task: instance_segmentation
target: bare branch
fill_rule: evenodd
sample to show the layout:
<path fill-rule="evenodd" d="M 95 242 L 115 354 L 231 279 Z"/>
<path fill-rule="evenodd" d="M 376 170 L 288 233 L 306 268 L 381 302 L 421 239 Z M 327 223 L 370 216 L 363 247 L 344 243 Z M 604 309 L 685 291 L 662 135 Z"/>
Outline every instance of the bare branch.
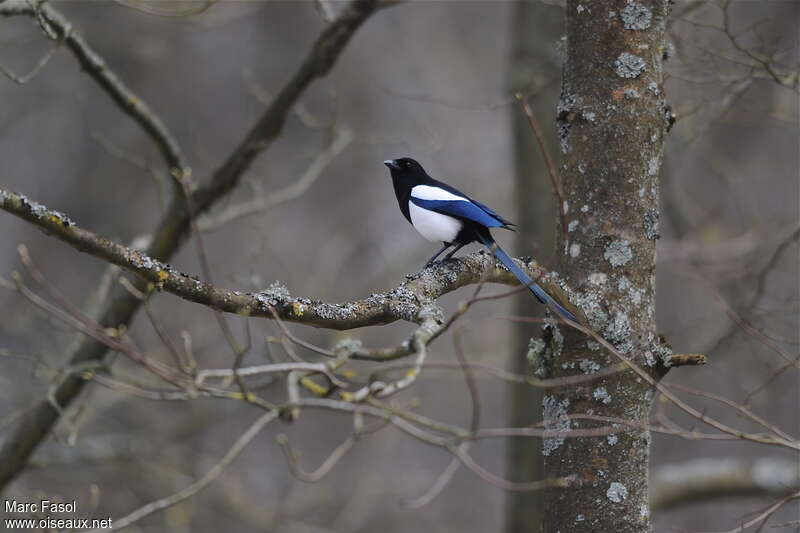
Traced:
<path fill-rule="evenodd" d="M 777 354 L 788 364 L 800 369 L 800 359 L 789 353 L 757 328 L 744 319 L 735 312 L 718 291 L 714 291 L 713 295 L 730 319 L 738 325 L 745 332 Z"/>
<path fill-rule="evenodd" d="M 742 523 L 739 527 L 729 530 L 717 532 L 701 532 L 704 533 L 739 533 L 744 531 L 757 524 L 762 524 L 755 533 L 760 533 L 767 520 L 776 512 L 788 502 L 795 499 L 800 499 L 800 491 L 792 493 L 779 500 L 760 513 L 755 517 L 746 522 Z"/>
<path fill-rule="evenodd" d="M 353 432 L 349 437 L 333 450 L 327 458 L 322 462 L 318 468 L 311 472 L 304 471 L 299 465 L 298 457 L 290 445 L 288 437 L 284 434 L 277 435 L 276 440 L 284 453 L 290 470 L 293 475 L 299 479 L 306 482 L 317 482 L 328 474 L 336 465 L 354 446 L 360 437 L 369 432 L 373 432 L 387 425 L 383 422 L 379 423 L 375 429 L 369 429 L 365 427 L 363 420 L 363 415 L 359 412 L 355 412 L 353 416 L 353 423 L 354 427 Z"/>
<path fill-rule="evenodd" d="M 243 173 L 249 168 L 256 156 L 263 152 L 278 136 L 288 113 L 305 90 L 312 82 L 328 73 L 355 32 L 367 18 L 380 8 L 390 4 L 373 0 L 353 0 L 341 10 L 339 17 L 322 31 L 301 65 L 282 88 L 254 127 L 220 168 L 216 171 L 207 185 L 193 192 L 195 216 L 205 212 L 238 184 Z M 24 466 L 35 448 L 49 432 L 60 415 L 46 400 L 42 400 L 37 407 L 24 416 L 14 433 L 6 439 L 0 452 L 0 488 L 6 485 Z M 159 223 L 147 252 L 147 256 L 163 261 L 168 260 L 178 249 L 187 235 L 189 227 L 189 216 L 185 200 L 176 197 Z M 111 298 L 98 314 L 100 324 L 128 325 L 142 302 L 126 292 Z M 70 363 L 102 359 L 106 351 L 104 344 L 89 339 L 79 344 L 69 357 Z M 67 406 L 81 391 L 85 382 L 77 377 L 65 381 L 54 394 L 60 405 Z M 28 2 L 21 0 L 6 0 L 0 4 L 0 15 L 34 15 Z M 98 60 L 97 66 L 104 69 L 92 73 L 106 90 L 113 91 L 108 85 L 117 78 L 108 71 L 101 59 L 94 54 L 86 54 L 87 65 L 91 67 L 94 63 L 91 58 Z M 66 45 L 78 47 L 79 42 L 73 33 Z M 122 99 L 122 104 L 131 110 L 142 109 Z M 119 98 L 119 92 L 111 92 L 115 99 Z"/>
<path fill-rule="evenodd" d="M 422 323 L 421 313 L 430 301 L 466 285 L 477 283 L 482 279 L 495 283 L 516 284 L 516 279 L 487 253 L 481 252 L 459 259 L 453 259 L 429 268 L 394 289 L 359 300 L 337 304 L 291 296 L 285 288 L 276 286 L 258 293 L 244 293 L 224 289 L 202 282 L 140 252 L 126 247 L 79 227 L 64 214 L 47 208 L 20 195 L 0 189 L 0 208 L 40 227 L 79 250 L 122 267 L 136 274 L 156 287 L 193 302 L 202 304 L 216 310 L 247 316 L 272 317 L 273 310 L 280 319 L 316 326 L 340 330 L 389 323 L 399 320 Z M 522 266 L 550 292 L 563 290 L 557 285 L 541 278 L 546 272 L 533 261 Z"/>
<path fill-rule="evenodd" d="M 139 96 L 132 91 L 106 64 L 104 60 L 84 39 L 79 33 L 73 30 L 70 22 L 64 18 L 62 14 L 48 3 L 19 2 L 7 1 L 0 8 L 0 15 L 9 16 L 21 14 L 41 18 L 41 22 L 52 31 L 56 40 L 64 42 L 79 62 L 83 70 L 96 81 L 121 109 L 140 125 L 156 144 L 167 164 L 169 172 L 177 177 L 189 176 L 189 167 L 176 140 L 162 121 Z"/>
<path fill-rule="evenodd" d="M 642 379 L 653 387 L 678 408 L 698 420 L 714 428 L 729 437 L 746 440 L 763 444 L 780 446 L 795 450 L 800 450 L 800 443 L 795 439 L 788 440 L 778 436 L 746 433 L 728 425 L 694 408 L 679 398 L 664 385 L 655 378 L 646 370 L 634 363 L 633 357 L 623 354 L 608 341 L 594 331 L 583 325 L 570 320 L 564 319 L 571 327 L 592 338 L 633 371 Z"/>
<path fill-rule="evenodd" d="M 331 1 L 329 0 L 315 0 L 314 4 L 316 8 L 323 20 L 327 23 L 331 23 L 335 18 L 335 10 Z"/>
<path fill-rule="evenodd" d="M 282 189 L 226 208 L 219 212 L 205 216 L 198 221 L 200 231 L 212 231 L 232 221 L 266 211 L 286 202 L 296 199 L 306 192 L 318 179 L 326 168 L 353 140 L 353 134 L 348 130 L 335 130 L 334 136 L 330 143 L 323 151 L 319 152 L 307 169 L 297 181 Z"/>
<path fill-rule="evenodd" d="M 184 0 L 180 1 L 164 2 L 160 0 L 113 0 L 116 2 L 138 11 L 149 14 L 165 17 L 186 17 L 201 14 L 210 8 L 217 0 Z"/>
<path fill-rule="evenodd" d="M 256 375 L 275 373 L 285 373 L 299 371 L 305 371 L 315 373 L 320 373 L 326 376 L 330 381 L 338 386 L 345 386 L 345 384 L 335 376 L 332 372 L 330 363 L 305 363 L 291 362 L 289 363 L 273 363 L 262 365 L 246 367 L 237 369 L 236 373 L 242 377 Z M 200 387 L 210 378 L 232 378 L 234 374 L 233 369 L 206 369 L 198 371 L 195 381 L 196 386 Z"/>
<path fill-rule="evenodd" d="M 419 314 L 421 321 L 420 326 L 414 331 L 410 345 L 416 356 L 413 368 L 407 371 L 403 377 L 395 381 L 387 383 L 379 381 L 374 381 L 351 395 L 343 396 L 347 401 L 361 401 L 369 395 L 377 397 L 387 397 L 410 386 L 418 377 L 427 356 L 427 346 L 441 329 L 441 323 L 438 319 L 441 313 L 440 309 L 429 302 L 428 305 L 424 305 Z"/>
<path fill-rule="evenodd" d="M 569 236 L 565 209 L 566 201 L 561 180 L 553 160 L 547 148 L 545 141 L 545 136 L 537 119 L 526 99 L 520 92 L 515 95 L 521 105 L 536 139 L 541 152 L 546 164 L 546 166 L 557 201 L 557 210 L 559 215 L 562 237 L 565 244 L 565 249 L 568 248 Z"/>
<path fill-rule="evenodd" d="M 457 359 L 463 373 L 472 404 L 472 410 L 470 426 L 470 431 L 474 433 L 479 430 L 481 405 L 477 384 L 464 354 L 459 335 L 460 330 L 456 329 L 453 333 L 453 337 Z M 436 479 L 432 486 L 423 494 L 407 503 L 410 508 L 420 508 L 426 505 L 436 497 L 447 485 L 461 466 L 459 458 L 453 458 L 445 469 Z M 465 441 L 459 445 L 462 451 L 466 453 L 469 449 L 470 441 Z M 474 296 L 476 298 L 481 286 L 479 284 Z"/>
<path fill-rule="evenodd" d="M 18 85 L 23 85 L 27 83 L 40 73 L 61 46 L 61 41 L 60 41 L 51 48 L 48 52 L 44 54 L 33 68 L 27 74 L 21 75 L 17 74 L 11 70 L 0 64 L 0 72 Z"/>
<path fill-rule="evenodd" d="M 152 502 L 134 511 L 121 519 L 114 520 L 112 528 L 97 530 L 86 530 L 87 532 L 116 531 L 124 528 L 155 512 L 161 511 L 193 496 L 206 487 L 220 476 L 225 470 L 241 453 L 246 447 L 260 432 L 265 426 L 277 418 L 278 412 L 274 410 L 261 415 L 247 431 L 241 435 L 220 461 L 200 478 L 183 489 L 167 497 Z"/>
<path fill-rule="evenodd" d="M 716 499 L 727 499 L 733 496 L 771 495 L 776 496 L 785 495 L 788 491 L 800 489 L 800 473 L 797 469 L 796 461 L 776 458 L 765 457 L 752 462 L 731 458 L 708 458 L 696 459 L 685 463 L 662 466 L 653 473 L 651 489 L 651 507 L 653 511 L 659 511 L 678 506 Z"/>
<path fill-rule="evenodd" d="M 735 410 L 752 421 L 760 425 L 774 434 L 789 441 L 798 440 L 773 424 L 768 422 L 743 405 L 739 404 L 728 399 L 715 394 L 700 390 L 695 389 L 677 384 L 671 383 L 667 386 L 684 391 L 697 396 L 708 398 L 721 403 Z"/>
<path fill-rule="evenodd" d="M 54 295 L 59 303 L 64 309 L 54 306 L 33 292 L 22 283 L 21 276 L 15 274 L 14 278 L 17 285 L 17 290 L 27 299 L 36 306 L 84 334 L 102 343 L 108 348 L 122 353 L 154 374 L 179 388 L 183 388 L 185 384 L 172 370 L 159 362 L 151 359 L 115 335 L 110 335 L 98 324 L 75 308 L 70 305 L 65 305 L 65 300 L 56 293 Z M 30 261 L 25 247 L 20 245 L 20 254 L 26 267 L 37 282 L 45 286 L 45 283 Z M 98 365 L 96 361 L 81 362 L 82 367 Z M 51 403 L 62 407 L 55 399 L 51 397 Z M 71 373 L 67 372 L 67 376 Z"/>

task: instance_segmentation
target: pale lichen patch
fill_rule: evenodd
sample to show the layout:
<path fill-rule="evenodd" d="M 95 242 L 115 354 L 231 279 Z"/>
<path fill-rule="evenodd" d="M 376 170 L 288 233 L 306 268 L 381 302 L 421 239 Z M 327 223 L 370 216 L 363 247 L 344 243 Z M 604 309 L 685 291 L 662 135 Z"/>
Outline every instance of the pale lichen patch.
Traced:
<path fill-rule="evenodd" d="M 620 15 L 624 27 L 629 30 L 644 30 L 650 27 L 652 19 L 652 13 L 649 8 L 632 0 L 628 0 L 627 5 L 621 10 Z"/>
<path fill-rule="evenodd" d="M 656 240 L 660 238 L 659 227 L 659 213 L 657 209 L 649 209 L 645 212 L 644 219 L 644 227 L 645 237 L 650 240 Z"/>
<path fill-rule="evenodd" d="M 636 78 L 642 74 L 646 69 L 646 63 L 644 59 L 628 52 L 622 52 L 614 62 L 615 71 L 619 77 L 629 79 Z"/>
<path fill-rule="evenodd" d="M 642 301 L 644 293 L 641 289 L 631 288 L 629 292 L 630 301 L 636 306 L 640 305 Z"/>
<path fill-rule="evenodd" d="M 604 301 L 603 297 L 595 291 L 591 290 L 576 292 L 568 291 L 570 301 L 575 302 L 578 307 L 583 310 L 593 330 L 603 330 L 607 325 L 609 320 L 602 302 Z"/>
<path fill-rule="evenodd" d="M 286 286 L 280 281 L 276 280 L 271 283 L 262 293 L 273 297 L 277 299 L 285 299 L 290 297 L 290 292 Z"/>
<path fill-rule="evenodd" d="M 614 316 L 612 321 L 608 324 L 604 331 L 604 335 L 617 349 L 620 353 L 625 354 L 629 353 L 633 348 L 631 337 L 631 330 L 630 319 L 628 315 L 622 312 L 617 312 Z"/>
<path fill-rule="evenodd" d="M 339 340 L 333 347 L 333 352 L 341 357 L 348 357 L 355 353 L 359 352 L 363 348 L 363 344 L 361 340 L 346 337 Z"/>
<path fill-rule="evenodd" d="M 537 337 L 530 339 L 526 357 L 532 368 L 534 374 L 542 378 L 547 377 L 548 371 L 548 365 L 546 360 L 547 354 L 547 345 L 543 339 Z"/>
<path fill-rule="evenodd" d="M 556 396 L 546 395 L 543 400 L 543 412 L 545 429 L 551 430 L 566 431 L 571 428 L 571 423 L 567 416 L 567 409 L 570 404 L 568 399 L 559 400 Z M 543 439 L 542 454 L 548 456 L 557 449 L 564 443 L 564 437 L 552 437 Z"/>
<path fill-rule="evenodd" d="M 581 359 L 579 363 L 579 368 L 586 374 L 591 374 L 596 372 L 600 370 L 601 366 L 597 363 L 593 361 L 586 359 Z"/>
<path fill-rule="evenodd" d="M 626 264 L 632 260 L 633 256 L 629 241 L 624 239 L 616 240 L 608 244 L 604 252 L 604 258 L 613 266 L 621 266 Z"/>
<path fill-rule="evenodd" d="M 628 491 L 626 487 L 622 484 L 618 482 L 612 482 L 609 487 L 606 493 L 608 499 L 615 503 L 619 503 L 623 501 L 628 495 Z"/>
<path fill-rule="evenodd" d="M 593 392 L 593 398 L 598 401 L 604 404 L 608 404 L 612 401 L 612 397 L 608 392 L 605 387 L 597 387 Z"/>
<path fill-rule="evenodd" d="M 623 92 L 624 96 L 629 99 L 637 99 L 641 96 L 639 92 L 634 88 L 627 88 L 623 90 Z"/>
<path fill-rule="evenodd" d="M 548 320 L 547 326 L 550 330 L 552 334 L 552 341 L 553 357 L 559 357 L 563 351 L 564 343 L 564 337 L 559 328 L 554 320 L 552 321 Z"/>
<path fill-rule="evenodd" d="M 673 351 L 671 347 L 660 339 L 658 339 L 653 341 L 651 345 L 651 349 L 657 360 L 662 364 L 667 367 L 671 366 L 670 359 L 673 353 Z"/>
<path fill-rule="evenodd" d="M 651 157 L 648 162 L 648 175 L 652 176 L 656 176 L 658 174 L 659 166 L 659 158 L 657 156 Z"/>
<path fill-rule="evenodd" d="M 608 278 L 607 274 L 600 272 L 596 272 L 589 274 L 588 278 L 587 278 L 589 282 L 595 285 L 603 285 L 607 282 Z"/>

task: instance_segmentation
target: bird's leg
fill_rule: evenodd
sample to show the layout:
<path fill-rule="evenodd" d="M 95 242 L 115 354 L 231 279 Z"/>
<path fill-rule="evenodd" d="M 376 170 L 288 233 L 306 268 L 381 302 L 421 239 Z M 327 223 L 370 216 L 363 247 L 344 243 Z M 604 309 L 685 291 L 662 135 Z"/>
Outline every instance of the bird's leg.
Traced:
<path fill-rule="evenodd" d="M 440 250 L 438 250 L 436 254 L 429 259 L 429 261 L 425 264 L 424 268 L 426 268 L 432 265 L 435 261 L 439 255 L 452 245 L 452 243 L 447 243 L 445 242 Z"/>
<path fill-rule="evenodd" d="M 458 243 L 455 248 L 448 253 L 444 258 L 444 260 L 446 260 L 450 258 L 458 251 L 463 247 L 465 246 L 465 243 Z"/>

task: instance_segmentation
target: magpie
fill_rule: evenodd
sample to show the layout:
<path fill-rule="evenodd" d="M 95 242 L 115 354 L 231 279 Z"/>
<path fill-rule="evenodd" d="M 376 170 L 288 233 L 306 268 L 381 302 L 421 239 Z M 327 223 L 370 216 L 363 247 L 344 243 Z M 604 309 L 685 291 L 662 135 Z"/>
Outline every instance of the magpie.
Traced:
<path fill-rule="evenodd" d="M 397 200 L 402 214 L 423 237 L 432 242 L 442 242 L 443 246 L 424 266 L 430 266 L 448 248 L 454 247 L 444 258 L 448 259 L 468 243 L 479 242 L 488 248 L 494 255 L 523 285 L 527 286 L 541 303 L 551 305 L 571 320 L 577 321 L 576 317 L 557 302 L 529 277 L 495 241 L 488 228 L 513 229 L 515 225 L 490 208 L 452 187 L 431 177 L 416 160 L 406 157 L 383 161 L 390 171 Z"/>

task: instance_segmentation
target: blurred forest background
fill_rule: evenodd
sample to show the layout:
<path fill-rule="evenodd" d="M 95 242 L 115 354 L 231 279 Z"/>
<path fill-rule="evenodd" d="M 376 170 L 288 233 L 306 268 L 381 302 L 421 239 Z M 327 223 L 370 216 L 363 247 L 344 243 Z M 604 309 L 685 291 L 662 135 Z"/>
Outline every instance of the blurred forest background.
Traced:
<path fill-rule="evenodd" d="M 559 90 L 564 8 L 556 2 L 409 2 L 375 13 L 357 33 L 330 74 L 306 91 L 278 141 L 250 169 L 243 184 L 204 219 L 204 242 L 216 284 L 241 290 L 261 290 L 278 279 L 294 294 L 339 302 L 394 287 L 436 251 L 402 219 L 382 160 L 406 155 L 417 158 L 428 170 L 521 224 L 522 233 L 496 235 L 508 251 L 550 262 L 555 224 L 554 202 L 541 155 L 513 93 L 521 90 L 529 99 L 557 155 L 554 121 Z M 676 2 L 670 22 L 666 88 L 677 121 L 666 141 L 657 281 L 659 329 L 679 352 L 705 352 L 711 364 L 673 370 L 666 380 L 742 402 L 791 435 L 800 433 L 797 367 L 776 374 L 786 363 L 767 343 L 797 358 L 800 297 L 798 262 L 798 84 L 780 76 L 798 69 L 800 4 L 793 1 L 734 1 L 727 12 L 732 33 L 743 31 L 740 50 L 719 27 L 724 21 L 719 2 Z M 425 446 L 390 428 L 365 437 L 321 482 L 307 483 L 294 478 L 274 437 L 286 433 L 306 469 L 314 468 L 351 432 L 351 416 L 308 410 L 293 424 L 270 425 L 216 483 L 196 496 L 137 524 L 133 530 L 330 532 L 499 531 L 517 505 L 535 505 L 537 494 L 511 496 L 462 469 L 437 499 L 414 511 L 405 504 L 425 492 L 451 459 L 442 450 Z M 111 2 L 51 2 L 160 117 L 180 141 L 197 181 L 204 181 L 236 145 L 305 54 L 325 23 L 314 2 L 222 1 L 194 17 L 157 17 Z M 143 133 L 78 66 L 72 54 L 60 48 L 39 74 L 22 86 L 0 76 L 0 184 L 67 214 L 83 226 L 124 244 L 152 231 L 170 196 L 158 152 Z M 238 401 L 153 402 L 92 385 L 5 495 L 27 500 L 42 495 L 79 501 L 79 516 L 121 516 L 146 503 L 181 489 L 213 466 L 258 414 Z M 0 291 L 0 406 L 0 427 L 6 436 L 18 415 L 46 393 L 77 334 L 31 307 L 16 291 Z M 789 477 L 800 475 L 797 454 L 742 442 L 696 441 L 653 434 L 651 492 L 687 491 L 699 474 L 781 460 Z M 43 274 L 77 305 L 90 310 L 106 264 L 52 239 L 20 219 L 0 213 L 0 276 L 22 270 L 16 248 L 23 242 Z M 527 339 L 538 334 L 539 325 L 517 325 L 506 318 L 527 307 L 508 299 L 474 306 L 461 324 L 467 359 L 507 368 L 524 369 Z M 776 499 L 775 493 L 719 496 L 703 491 L 687 499 L 661 503 L 653 509 L 655 531 L 723 530 Z M 209 309 L 160 293 L 150 305 L 161 326 L 176 340 L 186 331 L 202 367 L 230 367 L 231 353 Z M 420 413 L 468 425 L 470 398 L 460 373 L 427 368 L 416 386 L 402 394 L 402 402 L 418 401 Z M 19 74 L 29 72 L 53 45 L 30 17 L 0 18 L 0 65 Z M 540 408 L 499 380 L 479 376 L 484 426 L 506 426 L 513 405 L 518 420 L 536 421 Z M 350 336 L 369 346 L 394 345 L 407 337 L 410 325 L 400 324 L 339 333 L 293 325 L 295 334 L 324 347 Z M 213 216 L 244 201 L 284 189 L 306 174 L 308 187 L 253 215 L 224 222 Z M 249 319 L 254 346 L 246 361 L 251 365 L 282 354 L 264 341 L 279 331 L 271 320 Z M 491 472 L 506 473 L 509 442 L 498 439 L 475 443 L 472 455 Z M 127 333 L 155 358 L 169 355 L 142 312 Z M 689 396 L 693 404 L 739 428 L 747 423 L 719 402 Z M 776 51 L 777 78 L 742 50 L 763 46 Z M 201 273 L 192 241 L 170 262 L 185 273 Z M 430 359 L 454 361 L 451 334 L 433 344 Z M 142 369 L 119 357 L 114 371 L 144 381 Z M 440 301 L 449 313 L 472 292 L 466 288 Z M 798 519 L 797 501 L 775 517 L 775 524 Z M 278 381 L 260 392 L 279 402 L 286 392 Z M 245 318 L 229 318 L 236 335 L 243 336 Z M 521 220 L 519 210 L 534 205 L 537 216 Z M 538 451 L 538 440 L 520 439 L 522 446 Z M 664 405 L 676 420 L 693 425 Z"/>

